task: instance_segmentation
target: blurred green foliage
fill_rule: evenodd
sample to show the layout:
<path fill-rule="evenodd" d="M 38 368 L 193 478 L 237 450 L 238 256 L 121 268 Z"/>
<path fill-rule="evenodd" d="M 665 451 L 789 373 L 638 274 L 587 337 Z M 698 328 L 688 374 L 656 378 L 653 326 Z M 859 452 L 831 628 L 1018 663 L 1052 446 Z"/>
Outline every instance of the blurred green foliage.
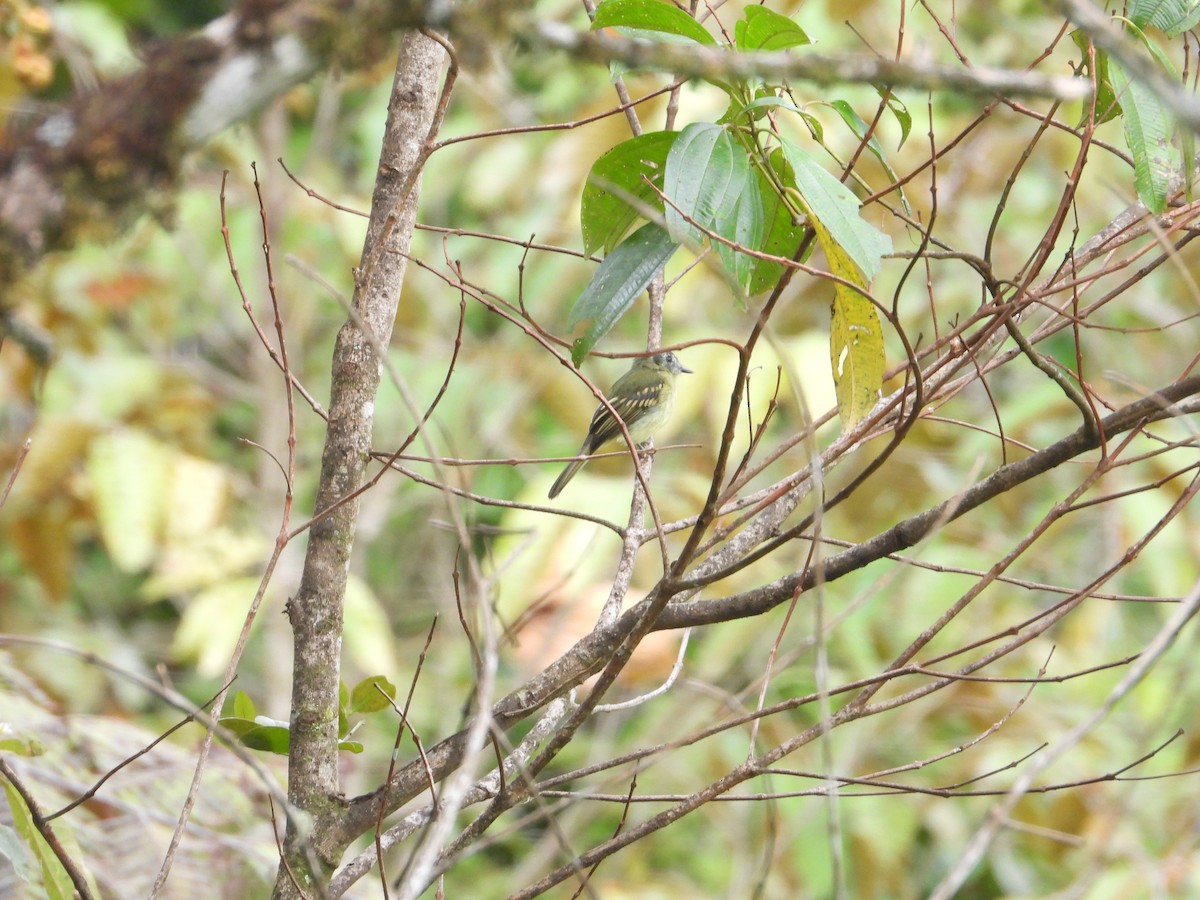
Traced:
<path fill-rule="evenodd" d="M 305 195 L 274 162 L 279 156 L 306 186 L 341 206 L 368 208 L 391 72 L 322 75 L 194 156 L 170 214 L 144 220 L 115 245 L 89 246 L 46 260 L 10 300 L 18 314 L 52 338 L 56 359 L 45 372 L 9 342 L 0 356 L 0 474 L 9 472 L 26 434 L 33 445 L 0 518 L 0 631 L 63 640 L 142 673 L 162 672 L 197 702 L 212 696 L 280 524 L 288 430 L 281 376 L 259 345 L 230 278 L 217 202 L 226 167 L 230 239 L 255 318 L 274 341 L 250 162 L 257 161 L 292 369 L 317 400 L 327 402 L 330 352 L 361 247 L 365 220 Z M 345 681 L 383 673 L 405 694 L 433 616 L 441 617 L 409 714 L 418 734 L 441 737 L 461 725 L 472 689 L 471 649 L 459 626 L 451 574 L 464 551 L 477 554 L 495 578 L 494 604 L 502 622 L 524 625 L 503 644 L 499 689 L 511 690 L 589 630 L 610 579 L 617 539 L 587 522 L 461 502 L 476 543 L 459 548 L 441 492 L 390 476 L 363 497 L 345 623 Z M 754 708 L 816 690 L 814 608 L 820 602 L 832 685 L 878 672 L 1040 519 L 1082 476 L 1069 465 L 967 517 L 912 551 L 927 568 L 871 566 L 805 597 L 788 622 L 785 609 L 694 634 L 682 680 L 670 693 L 634 710 L 604 716 L 554 764 L 551 775 L 640 746 L 663 744 Z M 461 141 L 434 154 L 423 180 L 422 224 L 506 236 L 514 242 L 429 230 L 418 232 L 390 354 L 411 395 L 428 404 L 441 384 L 459 324 L 460 298 L 443 277 L 452 261 L 469 281 L 525 307 L 537 323 L 569 344 L 568 311 L 596 268 L 581 256 L 523 248 L 527 239 L 580 252 L 579 202 L 591 163 L 630 136 L 623 115 L 580 128 Z M 1187 896 L 1200 891 L 1192 781 L 1102 783 L 1027 798 L 962 896 Z M 963 683 L 902 710 L 839 729 L 741 791 L 815 791 L 827 755 L 835 773 L 859 777 L 948 753 L 926 769 L 889 777 L 938 788 L 999 772 L 1096 708 L 1123 670 L 1038 687 L 1001 729 L 961 754 L 948 752 L 987 731 L 1022 701 L 1028 685 Z M 600 897 L 828 897 L 833 888 L 826 801 L 815 795 L 714 804 L 602 865 L 592 883 Z M 1078 412 L 1038 370 L 1013 364 L 948 401 L 858 493 L 822 521 L 825 538 L 860 541 L 966 487 L 982 473 L 1077 428 Z M 429 428 L 437 456 L 506 460 L 571 454 L 586 426 L 595 398 L 520 331 L 468 301 L 460 360 Z M 1182 490 L 1179 479 L 1119 503 L 1078 509 L 996 583 L 929 650 L 948 650 L 1021 622 L 1062 598 L 1047 585 L 1084 585 L 1157 521 Z M 921 897 L 942 876 L 994 800 L 882 795 L 846 798 L 839 803 L 848 896 Z M 1083 335 L 1085 376 L 1104 396 L 1123 401 L 1173 378 L 1195 355 L 1195 250 L 1189 247 L 1096 315 Z M 512 53 L 505 45 L 491 64 L 463 73 L 442 136 L 580 119 L 615 105 L 605 71 Z M 829 285 L 801 278 L 789 290 L 752 370 L 752 410 L 762 414 L 782 373 L 779 407 L 764 444 L 772 446 L 836 403 L 828 359 Z M 706 344 L 680 352 L 693 375 L 660 442 L 691 445 L 658 453 L 654 487 L 665 519 L 685 517 L 702 503 L 736 361 L 728 349 Z M 1200 682 L 1187 652 L 1174 654 L 1050 777 L 1061 782 L 1101 777 L 1137 759 L 1194 717 Z M 938 165 L 937 231 L 979 250 L 1004 185 L 1039 123 L 1010 110 L 997 113 Z M 1066 674 L 1136 654 L 1164 619 L 1164 605 L 1096 600 L 989 673 L 1028 679 L 1053 651 L 1052 674 Z M 637 794 L 685 794 L 818 721 L 815 703 L 647 760 Z M 1007 200 L 992 251 L 997 271 L 1014 272 L 1031 252 L 1060 196 L 1078 141 L 1052 129 L 1035 148 Z M 174 721 L 152 698 L 48 651 L 24 648 L 17 663 L 62 714 L 131 718 L 152 732 Z M 257 620 L 237 682 L 264 716 L 287 720 L 290 639 L 282 609 L 299 578 L 303 536 L 288 547 Z M 563 861 L 555 831 L 531 822 L 500 837 L 447 874 L 447 896 L 501 897 Z M 680 257 L 667 266 L 666 342 L 745 335 L 753 315 L 734 302 L 721 275 Z M 978 62 L 1023 67 L 1059 28 L 1040 6 L 1012 0 L 954 10 L 956 38 Z M 915 122 L 901 149 L 902 123 L 885 115 L 876 129 L 891 169 L 907 174 L 929 157 L 928 133 L 939 147 L 967 126 L 987 101 L 944 93 L 902 97 Z M 974 271 L 950 259 L 904 285 L 896 304 L 904 328 L 928 342 L 984 300 Z M 1190 508 L 1104 590 L 1127 595 L 1177 596 L 1196 581 L 1200 523 Z M 778 3 L 823 51 L 893 47 L 898 22 L 874 3 Z M 132 42 L 201 25 L 224 5 L 136 1 L 65 5 L 128 29 Z M 1074 214 L 1083 241 L 1135 199 L 1131 168 L 1119 155 L 1094 153 Z M 557 464 L 450 468 L 452 481 L 480 495 L 540 504 Z M 621 523 L 627 509 L 628 461 L 595 461 L 573 484 L 562 505 Z M 386 772 L 396 725 L 383 711 L 354 733 L 366 752 L 344 762 L 347 794 L 373 789 Z M 549 801 L 576 851 L 609 837 L 625 814 L 622 804 Z M 311 514 L 324 422 L 298 400 L 295 526 Z M 794 86 L 832 153 L 847 159 L 858 140 L 824 89 Z M 386 383 L 376 403 L 376 448 L 386 452 L 414 426 L 397 386 Z M 654 686 L 671 666 L 677 642 L 666 637 L 637 654 L 622 696 Z M 1191 448 L 1105 476 L 1095 493 L 1126 491 L 1185 465 Z M 685 84 L 678 127 L 719 118 L 727 98 L 711 85 Z M 1166 774 L 1197 766 L 1200 743 L 1191 731 L 1133 775 Z M 954 57 L 929 17 L 909 11 L 904 41 L 947 63 Z M 637 351 L 645 345 L 645 298 L 605 338 L 602 351 Z M 800 564 L 795 554 L 743 571 L 714 588 L 718 597 L 767 582 Z M 928 171 L 906 186 L 907 199 L 925 222 L 933 215 Z M 624 768 L 571 786 L 624 796 L 630 777 Z M 844 87 L 836 95 L 866 119 L 880 99 L 872 88 Z M 758 487 L 804 464 L 806 447 L 791 448 L 754 483 Z M 890 303 L 905 261 L 888 260 L 873 293 Z M 634 576 L 635 596 L 661 575 L 657 554 L 645 553 Z M 1076 346 L 1066 331 L 1040 347 L 1073 369 Z M 880 160 L 865 154 L 857 168 L 872 189 L 890 181 Z M 607 386 L 625 364 L 597 358 L 584 371 Z M 912 233 L 876 218 L 900 251 L 916 247 Z M 643 121 L 661 127 L 664 98 L 640 106 Z M 1061 41 L 1049 68 L 1065 72 L 1075 45 Z M 629 824 L 661 811 L 663 801 L 631 807 Z M 660 78 L 631 75 L 634 96 L 660 85 Z M 1100 125 L 1102 140 L 1119 146 L 1122 125 Z M 904 351 L 884 327 L 889 362 Z M 764 660 L 779 646 L 765 690 Z M 997 408 L 1009 446 L 995 436 Z M 743 422 L 734 458 L 750 439 Z M 835 471 L 830 490 L 854 474 Z"/>

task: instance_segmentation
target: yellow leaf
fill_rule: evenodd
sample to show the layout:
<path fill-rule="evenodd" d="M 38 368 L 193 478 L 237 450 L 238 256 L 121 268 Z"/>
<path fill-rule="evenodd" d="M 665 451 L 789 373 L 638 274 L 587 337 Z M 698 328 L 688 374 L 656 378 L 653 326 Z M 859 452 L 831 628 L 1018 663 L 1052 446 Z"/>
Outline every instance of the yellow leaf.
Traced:
<path fill-rule="evenodd" d="M 261 566 L 270 551 L 270 543 L 261 534 L 250 531 L 236 531 L 226 526 L 218 525 L 207 532 L 192 537 L 169 534 L 157 557 L 152 574 L 144 581 L 139 590 L 141 596 L 152 601 L 203 589 Z"/>
<path fill-rule="evenodd" d="M 37 514 L 48 500 L 61 499 L 70 490 L 72 477 L 77 473 L 80 459 L 97 430 L 95 426 L 81 419 L 64 415 L 48 414 L 40 419 L 31 435 L 31 447 L 6 508 L 8 513 L 16 512 Z M 11 464 L 11 460 L 6 458 L 6 464 Z"/>
<path fill-rule="evenodd" d="M 835 282 L 835 296 L 832 307 L 830 346 L 831 362 L 839 413 L 845 430 L 852 428 L 868 414 L 877 401 L 883 381 L 885 362 L 882 329 L 878 314 L 872 302 L 860 292 L 842 283 Z M 868 286 L 858 267 L 817 219 L 810 217 L 809 221 L 815 230 L 833 274 L 866 290 Z"/>
<path fill-rule="evenodd" d="M 229 491 L 229 480 L 225 469 L 215 463 L 184 453 L 172 454 L 170 469 L 169 499 L 165 524 L 167 540 L 171 542 L 202 537 L 220 525 Z"/>
<path fill-rule="evenodd" d="M 188 603 L 175 633 L 171 649 L 172 657 L 178 660 L 194 661 L 198 672 L 207 678 L 219 675 L 224 669 L 235 646 L 248 610 L 258 588 L 260 579 L 255 576 L 226 580 L 196 594 Z"/>
<path fill-rule="evenodd" d="M 166 447 L 144 432 L 134 429 L 115 430 L 93 441 L 89 450 L 87 465 L 96 515 L 102 538 L 115 564 L 126 572 L 141 571 L 151 564 L 156 554 L 168 497 L 169 454 Z"/>

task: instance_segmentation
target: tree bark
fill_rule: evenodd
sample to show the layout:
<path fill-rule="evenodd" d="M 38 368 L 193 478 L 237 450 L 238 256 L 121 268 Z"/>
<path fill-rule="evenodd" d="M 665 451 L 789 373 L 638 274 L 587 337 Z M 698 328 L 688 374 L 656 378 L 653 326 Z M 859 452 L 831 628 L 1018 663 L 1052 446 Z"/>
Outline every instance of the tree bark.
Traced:
<path fill-rule="evenodd" d="M 343 805 L 338 782 L 338 700 L 344 593 L 357 522 L 358 500 L 344 500 L 361 484 L 369 455 L 374 406 L 382 368 L 376 349 L 388 345 L 396 314 L 415 220 L 422 168 L 439 95 L 439 78 L 445 55 L 439 44 L 414 31 L 404 36 L 392 91 L 369 223 L 355 289 L 352 314 L 339 333 L 333 354 L 330 414 L 314 513 L 332 510 L 312 526 L 300 587 L 287 609 L 294 634 L 294 661 L 289 768 L 289 797 L 294 804 L 314 816 L 314 829 L 309 838 L 323 872 L 310 872 L 294 829 L 289 828 L 285 845 L 286 865 L 279 868 L 274 897 L 300 897 L 294 878 L 306 892 L 318 879 L 322 884 L 339 861 L 345 847 L 337 838 L 336 818 Z"/>

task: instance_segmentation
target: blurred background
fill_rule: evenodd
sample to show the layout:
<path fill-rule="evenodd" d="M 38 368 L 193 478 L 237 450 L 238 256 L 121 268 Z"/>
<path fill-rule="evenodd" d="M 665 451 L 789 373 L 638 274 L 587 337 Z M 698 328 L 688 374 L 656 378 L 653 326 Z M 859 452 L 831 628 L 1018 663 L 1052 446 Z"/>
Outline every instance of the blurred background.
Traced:
<path fill-rule="evenodd" d="M 366 219 L 310 197 L 276 163 L 333 204 L 368 210 L 393 67 L 391 61 L 368 70 L 325 72 L 188 157 L 179 188 L 116 240 L 46 258 L 3 303 L 54 346 L 45 368 L 10 340 L 0 354 L 0 473 L 6 480 L 27 437 L 33 444 L 0 517 L 0 632 L 59 641 L 172 684 L 198 703 L 214 695 L 280 523 L 288 426 L 281 376 L 258 342 L 229 273 L 218 203 L 224 169 L 231 244 L 258 322 L 271 324 L 251 163 L 257 163 L 292 368 L 315 398 L 327 403 L 331 348 L 361 249 Z M 344 680 L 384 673 L 405 691 L 434 616 L 440 617 L 411 713 L 427 744 L 459 727 L 472 689 L 471 651 L 457 623 L 452 575 L 458 553 L 475 553 L 493 579 L 494 605 L 505 625 L 500 690 L 513 689 L 592 628 L 619 546 L 612 532 L 575 518 L 461 502 L 476 543 L 460 548 L 441 492 L 389 475 L 364 497 L 346 610 Z M 454 143 L 433 155 L 425 174 L 418 232 L 390 351 L 396 373 L 423 406 L 441 385 L 458 327 L 460 297 L 444 278 L 452 265 L 568 343 L 567 312 L 596 267 L 580 257 L 579 196 L 592 162 L 630 134 L 622 114 L 575 129 L 498 135 Z M 913 552 L 929 568 L 873 566 L 824 588 L 785 624 L 786 609 L 693 634 L 682 679 L 667 697 L 599 720 L 557 762 L 555 772 L 687 735 L 757 704 L 768 656 L 779 641 L 765 703 L 814 690 L 814 605 L 821 603 L 832 685 L 878 672 L 1079 482 L 1085 467 L 1066 466 L 956 523 Z M 963 896 L 1181 897 L 1199 893 L 1196 807 L 1190 778 L 1100 784 L 1028 797 Z M 592 884 L 603 898 L 831 896 L 828 804 L 813 796 L 714 804 L 602 865 Z M 956 493 L 1028 446 L 1043 447 L 1078 427 L 1078 413 L 1042 373 L 1018 361 L 968 388 L 919 424 L 887 466 L 822 523 L 827 538 L 858 542 Z M 583 384 L 515 327 L 468 300 L 461 357 L 430 429 L 436 455 L 466 459 L 558 457 L 574 454 L 596 403 Z M 200 27 L 227 8 L 218 2 L 6 2 L 0 104 L 8 123 L 131 69 L 145 44 Z M 984 594 L 932 649 L 950 649 L 1017 624 L 1094 578 L 1164 514 L 1184 488 L 1181 479 L 1069 517 Z M 995 800 L 876 795 L 839 803 L 849 897 L 921 897 L 954 859 Z M 1085 378 L 1117 405 L 1175 378 L 1196 353 L 1195 251 L 1188 247 L 1094 315 L 1084 336 Z M 73 751 L 52 765 L 101 770 L 179 717 L 154 697 L 80 659 L 39 647 L 7 647 L 2 669 L 8 693 L 33 699 L 24 725 L 67 754 L 52 723 L 93 741 L 110 726 L 135 729 L 92 761 Z M 948 753 L 1006 717 L 1029 685 L 962 683 L 900 712 L 859 722 L 785 762 L 798 771 L 860 776 Z M 607 71 L 497 44 L 458 81 L 442 137 L 579 120 L 616 105 Z M 830 287 L 817 279 L 795 278 L 754 361 L 751 410 L 760 415 L 781 384 L 764 448 L 773 448 L 834 405 L 828 346 Z M 665 519 L 683 518 L 702 506 L 738 360 L 726 346 L 687 346 L 675 415 L 653 469 L 656 496 Z M 961 249 L 980 254 L 1007 178 L 1040 126 L 1037 118 L 1002 108 L 938 163 L 935 231 Z M 1059 782 L 1099 777 L 1128 765 L 1195 720 L 1194 652 L 1179 648 L 1050 778 Z M 1123 673 L 1120 668 L 1038 689 L 1014 717 L 979 745 L 897 781 L 948 787 L 1010 766 L 1093 711 Z M 1094 601 L 988 674 L 1033 677 L 1053 649 L 1053 675 L 1136 655 L 1171 610 L 1166 604 Z M 1051 129 L 1037 144 L 1009 193 L 994 238 L 994 269 L 1011 278 L 1041 238 L 1079 147 L 1075 136 Z M 907 260 L 887 260 L 874 295 L 896 307 L 910 338 L 929 343 L 985 300 L 978 275 L 961 261 L 939 260 L 901 284 Z M 687 793 L 818 720 L 815 704 L 671 752 L 638 776 L 639 794 Z M 974 62 L 1021 68 L 1053 40 L 1061 23 L 1020 1 L 929 5 Z M 287 548 L 237 676 L 263 716 L 288 719 L 291 639 L 282 605 L 297 587 L 304 537 Z M 745 338 L 756 312 L 733 301 L 720 275 L 678 254 L 667 269 L 664 343 Z M 495 836 L 447 876 L 448 896 L 502 897 L 564 861 L 544 822 L 529 820 Z M 981 113 L 985 99 L 899 91 L 914 124 L 902 148 L 899 122 L 884 115 L 877 134 L 895 173 L 911 173 Z M 1136 200 L 1118 121 L 1100 127 L 1082 187 L 1055 261 Z M 1177 598 L 1197 580 L 1200 522 L 1189 508 L 1104 590 L 1119 596 Z M 895 53 L 899 5 L 782 1 L 823 51 Z M 246 863 L 222 896 L 256 896 L 273 873 L 274 853 L 261 799 L 243 772 L 246 809 L 197 825 L 248 835 Z M 624 524 L 630 480 L 628 460 L 591 463 L 552 505 Z M 453 467 L 451 477 L 475 494 L 540 505 L 560 463 Z M 831 172 L 858 143 L 828 99 L 845 99 L 868 121 L 879 99 L 871 88 L 795 86 L 795 99 L 822 123 Z M 346 794 L 370 791 L 386 773 L 396 723 L 377 715 L 356 732 L 366 752 L 343 756 Z M 300 403 L 294 525 L 310 515 L 325 423 Z M 577 850 L 612 835 L 622 806 L 549 800 Z M 154 778 L 132 775 L 114 789 L 183 792 L 199 728 L 174 736 Z M 673 663 L 679 638 L 660 634 L 640 650 L 617 692 L 627 697 L 658 684 Z M 387 452 L 414 427 L 397 385 L 386 380 L 376 408 L 376 449 Z M 903 23 L 905 47 L 948 63 L 955 58 L 931 16 L 911 6 Z M 1106 477 L 1101 494 L 1130 490 L 1175 471 L 1182 456 L 1161 456 Z M 677 127 L 720 117 L 725 97 L 713 87 L 685 85 Z M 1191 731 L 1133 774 L 1160 775 L 1196 767 L 1200 746 Z M 715 586 L 714 597 L 766 583 L 801 564 L 784 553 Z M 645 348 L 645 298 L 599 348 L 621 354 Z M 863 212 L 902 252 L 916 249 L 915 234 L 874 205 Z M 922 222 L 934 214 L 928 168 L 906 184 L 905 197 Z M 753 482 L 762 487 L 805 464 L 808 449 L 791 448 Z M 754 783 L 761 792 L 809 790 L 822 782 L 780 773 Z M 662 574 L 656 551 L 640 559 L 631 603 Z M 629 363 L 596 357 L 584 372 L 607 387 Z M 1067 73 L 1079 50 L 1063 40 L 1038 71 Z M 573 787 L 623 795 L 627 768 Z M 582 24 L 575 4 L 544 0 L 536 15 Z M 1074 368 L 1075 342 L 1063 331 L 1041 348 Z M 866 155 L 857 168 L 871 190 L 891 182 L 878 160 Z M 663 127 L 664 97 L 638 107 L 647 130 Z M 829 476 L 835 488 L 869 458 L 874 443 Z M 661 77 L 629 76 L 634 97 L 664 84 Z M 903 361 L 902 347 L 885 326 L 890 366 Z M 1089 288 L 1097 297 L 1124 277 L 1119 272 Z M 836 420 L 816 433 L 820 445 L 837 436 Z M 1001 790 L 1011 777 L 1001 772 L 980 785 Z M 528 239 L 574 252 L 525 250 Z M 718 16 L 731 23 L 742 4 L 725 4 Z M 1061 122 L 1078 122 L 1079 108 L 1058 110 Z M 996 408 L 1010 444 L 1002 458 Z"/>

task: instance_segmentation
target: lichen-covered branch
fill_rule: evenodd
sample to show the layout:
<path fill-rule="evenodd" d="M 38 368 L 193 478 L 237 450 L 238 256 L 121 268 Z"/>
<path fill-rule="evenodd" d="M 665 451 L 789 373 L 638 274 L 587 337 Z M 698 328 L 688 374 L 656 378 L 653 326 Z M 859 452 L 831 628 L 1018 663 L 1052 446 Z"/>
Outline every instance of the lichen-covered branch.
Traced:
<path fill-rule="evenodd" d="M 289 765 L 289 797 L 294 804 L 317 818 L 312 841 L 328 871 L 308 873 L 302 856 L 295 852 L 296 830 L 288 828 L 287 867 L 281 867 L 275 897 L 299 896 L 290 876 L 323 880 L 340 860 L 344 848 L 333 825 L 342 806 L 338 784 L 338 704 L 344 594 L 359 509 L 357 498 L 347 500 L 361 484 L 370 454 L 374 406 L 382 369 L 377 349 L 389 344 L 415 222 L 421 169 L 427 157 L 430 132 L 439 96 L 439 77 L 445 56 L 439 43 L 410 31 L 400 49 L 368 227 L 350 317 L 339 332 L 333 353 L 330 413 L 315 507 L 318 518 L 312 527 L 299 590 L 287 608 L 294 635 L 294 664 Z"/>
<path fill-rule="evenodd" d="M 754 77 L 806 81 L 817 84 L 864 83 L 950 91 L 972 95 L 1043 96 L 1063 100 L 1082 100 L 1090 96 L 1091 86 L 1086 79 L 1064 75 L 1057 76 L 986 66 L 958 67 L 920 61 L 892 60 L 868 54 L 831 54 L 779 51 L 733 53 L 724 48 L 703 46 L 693 43 L 670 43 L 627 37 L 607 31 L 581 31 L 557 22 L 536 23 L 531 33 L 521 35 L 526 46 L 563 50 L 576 59 L 603 63 L 618 62 L 630 68 L 669 72 L 678 76 L 716 80 L 736 80 Z"/>

